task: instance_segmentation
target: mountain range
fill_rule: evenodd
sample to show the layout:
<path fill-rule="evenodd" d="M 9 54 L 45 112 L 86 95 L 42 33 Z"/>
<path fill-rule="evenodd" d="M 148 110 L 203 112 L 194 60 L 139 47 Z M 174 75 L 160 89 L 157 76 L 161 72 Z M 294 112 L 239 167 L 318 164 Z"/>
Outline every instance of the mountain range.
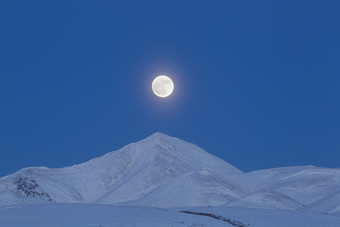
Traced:
<path fill-rule="evenodd" d="M 196 206 L 215 206 L 295 210 L 309 210 L 337 215 L 340 215 L 340 169 L 323 168 L 312 166 L 303 166 L 276 168 L 254 171 L 245 173 L 221 159 L 212 155 L 196 145 L 184 141 L 161 133 L 156 133 L 144 139 L 81 164 L 63 168 L 32 167 L 24 168 L 13 174 L 0 178 L 0 205 L 34 204 L 39 203 L 82 203 L 156 207 L 161 208 Z"/>

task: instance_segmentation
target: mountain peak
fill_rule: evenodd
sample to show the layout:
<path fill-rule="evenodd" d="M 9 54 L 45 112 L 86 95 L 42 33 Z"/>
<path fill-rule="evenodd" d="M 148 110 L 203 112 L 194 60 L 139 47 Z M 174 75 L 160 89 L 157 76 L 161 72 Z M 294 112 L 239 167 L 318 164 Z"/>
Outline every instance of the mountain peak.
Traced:
<path fill-rule="evenodd" d="M 156 132 L 152 134 L 151 133 L 150 137 L 171 137 L 163 133 L 159 132 Z"/>
<path fill-rule="evenodd" d="M 156 132 L 141 140 L 131 144 L 135 145 L 133 146 L 138 146 L 145 150 L 151 150 L 148 148 L 154 147 L 158 147 L 157 150 L 158 150 L 162 147 L 166 149 L 167 150 L 173 150 L 172 148 L 179 146 L 181 147 L 184 146 L 193 146 L 198 147 L 198 146 L 188 142 L 175 137 L 170 136 L 160 132 Z M 187 148 L 186 150 L 191 150 L 191 148 L 189 149 Z"/>
<path fill-rule="evenodd" d="M 151 141 L 167 140 L 175 139 L 175 137 L 172 137 L 163 133 L 160 132 L 156 132 L 152 134 L 144 139 L 144 140 Z"/>

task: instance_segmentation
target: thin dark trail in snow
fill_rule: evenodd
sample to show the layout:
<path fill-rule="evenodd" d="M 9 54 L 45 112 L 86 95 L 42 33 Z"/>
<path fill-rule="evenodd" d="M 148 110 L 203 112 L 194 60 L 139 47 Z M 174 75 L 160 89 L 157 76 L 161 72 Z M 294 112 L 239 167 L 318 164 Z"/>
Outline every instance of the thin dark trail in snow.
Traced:
<path fill-rule="evenodd" d="M 241 222 L 234 220 L 233 220 L 229 218 L 221 217 L 223 216 L 207 213 L 198 212 L 186 211 L 180 211 L 180 212 L 188 214 L 197 215 L 207 216 L 218 220 L 224 221 L 234 226 L 239 227 L 246 227 L 250 226 L 249 224 L 247 225 Z"/>

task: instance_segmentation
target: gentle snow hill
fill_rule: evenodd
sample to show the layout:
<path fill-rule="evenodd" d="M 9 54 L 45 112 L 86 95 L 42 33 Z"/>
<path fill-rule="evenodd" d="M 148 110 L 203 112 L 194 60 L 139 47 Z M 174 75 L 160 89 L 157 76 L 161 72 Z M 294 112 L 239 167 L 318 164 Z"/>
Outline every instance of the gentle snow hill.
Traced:
<path fill-rule="evenodd" d="M 278 168 L 254 171 L 241 176 L 239 184 L 241 188 L 245 188 L 249 190 L 247 195 L 236 200 L 226 203 L 227 206 L 262 208 L 291 209 L 305 209 L 318 210 L 323 212 L 336 213 L 340 212 L 340 198 L 339 194 L 340 186 L 340 169 L 321 168 L 312 166 L 301 166 L 297 167 L 290 167 Z M 333 200 L 329 199 L 331 196 Z"/>
<path fill-rule="evenodd" d="M 289 167 L 261 170 L 245 173 L 222 160 L 210 154 L 196 145 L 160 133 L 156 133 L 138 142 L 130 144 L 118 150 L 78 165 L 63 168 L 53 169 L 42 167 L 33 167 L 25 168 L 13 174 L 0 178 L 0 205 L 32 204 L 37 203 L 85 203 L 130 205 L 160 207 L 209 206 L 221 206 L 293 210 L 312 210 L 340 215 L 340 169 L 321 168 L 312 166 Z"/>

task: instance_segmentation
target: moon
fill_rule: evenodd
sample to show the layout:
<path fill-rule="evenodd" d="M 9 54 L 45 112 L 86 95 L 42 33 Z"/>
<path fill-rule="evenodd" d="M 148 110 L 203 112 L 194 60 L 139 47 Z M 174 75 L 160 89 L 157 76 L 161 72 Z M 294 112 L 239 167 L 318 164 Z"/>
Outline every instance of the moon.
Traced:
<path fill-rule="evenodd" d="M 172 80 L 167 76 L 163 75 L 160 75 L 153 80 L 152 85 L 152 89 L 155 95 L 162 98 L 169 97 L 167 96 L 171 95 L 174 89 L 174 84 Z"/>

